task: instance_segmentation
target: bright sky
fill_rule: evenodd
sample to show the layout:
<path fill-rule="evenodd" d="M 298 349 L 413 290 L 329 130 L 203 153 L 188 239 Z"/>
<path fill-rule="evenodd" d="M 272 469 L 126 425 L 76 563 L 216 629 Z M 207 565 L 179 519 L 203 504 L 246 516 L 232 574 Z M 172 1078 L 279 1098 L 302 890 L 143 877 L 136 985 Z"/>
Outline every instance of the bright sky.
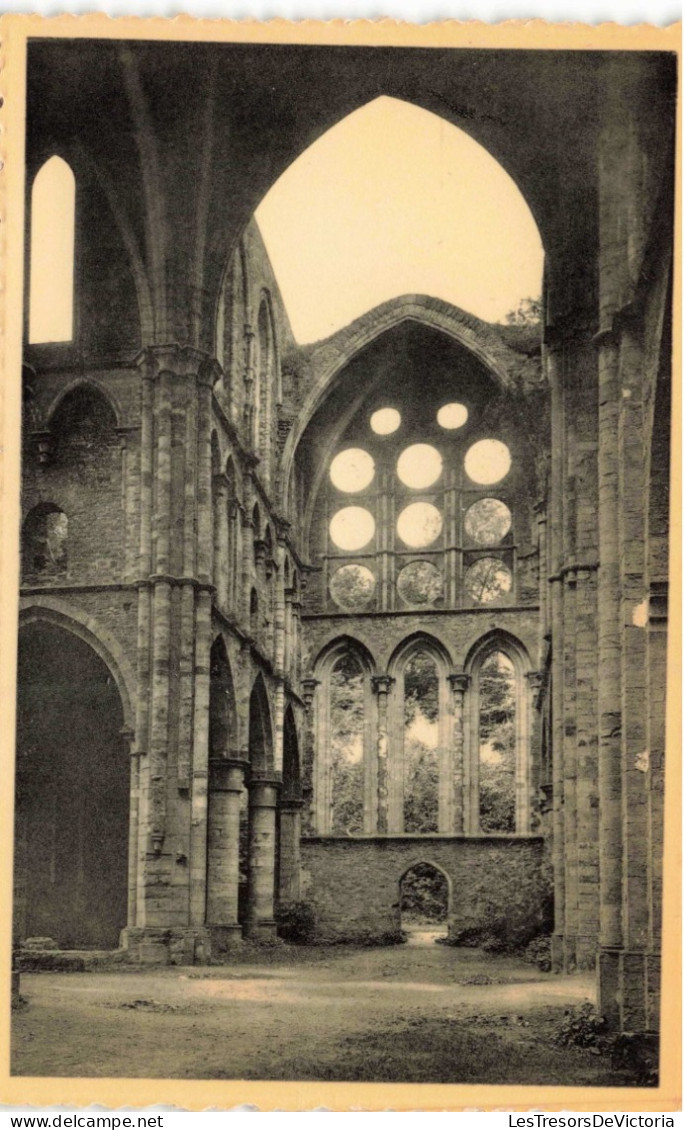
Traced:
<path fill-rule="evenodd" d="M 322 339 L 380 303 L 408 292 L 438 297 L 489 321 L 500 321 L 526 297 L 540 297 L 543 255 L 538 229 L 524 200 L 512 179 L 485 149 L 447 121 L 411 104 L 383 96 L 352 113 L 315 142 L 285 172 L 266 195 L 255 214 L 279 284 L 296 339 L 301 343 Z"/>

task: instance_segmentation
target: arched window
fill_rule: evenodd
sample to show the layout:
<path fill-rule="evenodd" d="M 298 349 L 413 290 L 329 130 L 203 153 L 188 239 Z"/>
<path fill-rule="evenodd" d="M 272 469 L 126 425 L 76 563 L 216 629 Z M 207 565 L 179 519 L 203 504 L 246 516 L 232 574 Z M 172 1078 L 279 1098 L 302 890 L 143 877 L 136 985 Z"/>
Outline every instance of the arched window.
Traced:
<path fill-rule="evenodd" d="M 359 659 L 349 650 L 336 661 L 330 674 L 330 745 L 331 767 L 331 832 L 336 833 L 358 833 L 364 830 L 364 799 L 365 785 L 364 762 L 364 673 Z"/>
<path fill-rule="evenodd" d="M 502 633 L 495 633 L 477 646 L 468 667 L 471 673 L 470 704 L 469 796 L 466 808 L 468 814 L 466 830 L 473 834 L 498 834 L 530 833 L 531 748 L 531 698 L 528 677 L 530 667 L 527 654 L 518 642 Z"/>
<path fill-rule="evenodd" d="M 279 400 L 279 391 L 276 385 L 278 377 L 277 371 L 275 334 L 269 299 L 264 294 L 259 307 L 257 326 L 257 338 L 258 352 L 254 393 L 254 447 L 260 458 L 260 468 L 262 477 L 267 484 L 270 482 L 272 453 L 272 443 L 274 431 L 273 404 Z"/>
<path fill-rule="evenodd" d="M 253 587 L 250 594 L 250 631 L 252 638 L 256 638 L 259 630 L 259 607 L 258 596 L 256 591 Z"/>
<path fill-rule="evenodd" d="M 101 391 L 87 383 L 71 389 L 58 404 L 51 421 L 51 430 L 56 438 L 55 461 L 58 466 L 77 466 L 83 469 L 89 468 L 100 476 L 112 475 L 116 466 L 120 465 L 120 454 L 119 441 L 116 430 L 117 418 L 109 398 Z"/>
<path fill-rule="evenodd" d="M 26 577 L 32 574 L 59 575 L 66 573 L 67 561 L 68 519 L 66 514 L 54 503 L 41 503 L 32 509 L 25 519 L 22 542 L 22 571 Z"/>
<path fill-rule="evenodd" d="M 481 665 L 479 673 L 479 726 L 478 730 L 479 822 L 481 832 L 514 832 L 516 828 L 516 736 L 515 732 L 516 698 L 516 682 L 513 664 L 502 651 L 493 651 Z"/>
<path fill-rule="evenodd" d="M 318 661 L 315 668 L 316 682 L 320 685 L 315 697 L 314 824 L 318 834 L 350 834 L 374 831 L 377 806 L 374 799 L 376 787 L 375 749 L 374 742 L 375 723 L 374 700 L 371 690 L 372 661 L 363 647 L 350 639 L 343 638 L 335 642 Z"/>
<path fill-rule="evenodd" d="M 454 778 L 456 772 L 453 733 L 452 693 L 448 680 L 451 663 L 444 647 L 436 638 L 421 634 L 409 638 L 399 645 L 389 665 L 390 678 L 387 682 L 388 742 L 387 767 L 388 784 L 387 829 L 390 834 L 432 834 L 454 832 Z"/>
<path fill-rule="evenodd" d="M 439 757 L 439 682 L 435 661 L 427 651 L 417 650 L 410 658 L 404 669 L 404 731 L 403 754 L 404 783 L 403 794 L 403 815 L 404 831 L 408 833 L 429 833 L 438 831 Z"/>
<path fill-rule="evenodd" d="M 29 312 L 29 343 L 71 342 L 73 336 L 74 241 L 75 237 L 75 179 L 69 166 L 61 157 L 53 156 L 41 168 L 34 179 L 31 200 L 30 285 Z"/>

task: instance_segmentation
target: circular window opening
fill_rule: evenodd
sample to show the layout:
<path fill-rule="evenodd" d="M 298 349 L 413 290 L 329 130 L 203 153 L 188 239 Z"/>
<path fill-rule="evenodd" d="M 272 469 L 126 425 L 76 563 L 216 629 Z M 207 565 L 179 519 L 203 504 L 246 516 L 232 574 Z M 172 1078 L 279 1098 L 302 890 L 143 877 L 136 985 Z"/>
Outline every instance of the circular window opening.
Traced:
<path fill-rule="evenodd" d="M 476 442 L 467 452 L 465 458 L 465 470 L 472 481 L 482 485 L 490 485 L 498 482 L 504 478 L 510 469 L 511 463 L 510 452 L 506 444 L 501 441 L 487 438 Z"/>
<path fill-rule="evenodd" d="M 338 548 L 348 551 L 355 551 L 366 545 L 373 537 L 375 530 L 375 521 L 372 514 L 366 508 L 351 506 L 339 510 L 330 521 L 330 535 L 333 542 Z"/>
<path fill-rule="evenodd" d="M 414 489 L 421 489 L 431 486 L 439 477 L 442 471 L 442 458 L 439 452 L 429 444 L 414 444 L 403 451 L 397 462 L 397 473 L 402 483 Z"/>
<path fill-rule="evenodd" d="M 397 521 L 397 532 L 405 544 L 413 548 L 422 548 L 434 542 L 442 530 L 442 517 L 439 511 L 434 505 L 424 502 L 417 502 L 409 505 L 400 514 Z"/>
<path fill-rule="evenodd" d="M 399 427 L 401 423 L 401 416 L 398 410 L 391 408 L 382 408 L 374 412 L 370 418 L 370 425 L 372 430 L 379 435 L 388 435 L 394 433 Z"/>
<path fill-rule="evenodd" d="M 372 482 L 375 471 L 374 461 L 370 454 L 363 449 L 355 448 L 350 448 L 339 453 L 332 461 L 330 468 L 330 477 L 334 486 L 345 492 L 356 492 L 364 489 Z"/>
<path fill-rule="evenodd" d="M 449 430 L 453 430 L 462 427 L 466 422 L 468 418 L 468 409 L 462 404 L 456 402 L 452 402 L 442 406 L 437 413 L 437 421 L 442 428 Z"/>
<path fill-rule="evenodd" d="M 511 591 L 512 583 L 512 574 L 503 561 L 497 558 L 485 557 L 476 561 L 467 571 L 464 578 L 464 584 L 465 590 L 469 597 L 477 603 L 483 604 L 499 600 Z"/>
<path fill-rule="evenodd" d="M 512 520 L 510 510 L 502 501 L 491 498 L 483 498 L 474 503 L 468 510 L 465 516 L 464 524 L 467 537 L 473 542 L 482 546 L 492 546 L 500 543 L 510 530 Z"/>
<path fill-rule="evenodd" d="M 415 561 L 402 568 L 397 580 L 397 588 L 401 597 L 409 605 L 427 605 L 432 604 L 442 595 L 443 587 L 443 579 L 441 573 L 432 563 L 425 561 Z"/>
<path fill-rule="evenodd" d="M 333 575 L 330 582 L 330 592 L 333 599 L 338 606 L 344 610 L 355 611 L 365 607 L 373 595 L 376 585 L 374 574 L 365 566 L 354 564 L 349 564 L 341 567 Z"/>

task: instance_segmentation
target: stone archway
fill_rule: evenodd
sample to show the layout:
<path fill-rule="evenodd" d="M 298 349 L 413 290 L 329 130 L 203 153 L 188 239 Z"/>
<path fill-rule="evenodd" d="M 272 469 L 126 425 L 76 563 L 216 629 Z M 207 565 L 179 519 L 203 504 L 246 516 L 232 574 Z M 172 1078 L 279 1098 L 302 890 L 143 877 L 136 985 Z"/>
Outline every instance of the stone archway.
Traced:
<path fill-rule="evenodd" d="M 15 937 L 52 937 L 62 948 L 115 948 L 127 920 L 129 808 L 129 757 L 123 735 L 124 711 L 114 675 L 102 658 L 82 639 L 65 628 L 38 619 L 21 627 L 19 638 L 15 855 Z"/>
<path fill-rule="evenodd" d="M 416 945 L 428 944 L 447 937 L 451 910 L 451 882 L 449 876 L 438 866 L 428 861 L 414 863 L 404 872 L 399 881 L 399 909 L 402 933 L 408 944 Z"/>

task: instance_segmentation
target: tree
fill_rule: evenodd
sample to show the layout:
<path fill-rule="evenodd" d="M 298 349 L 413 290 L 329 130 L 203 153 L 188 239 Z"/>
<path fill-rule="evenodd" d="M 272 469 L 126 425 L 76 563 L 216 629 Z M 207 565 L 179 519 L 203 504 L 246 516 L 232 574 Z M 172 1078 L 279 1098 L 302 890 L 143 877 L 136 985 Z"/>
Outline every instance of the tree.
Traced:
<path fill-rule="evenodd" d="M 532 326 L 541 324 L 543 313 L 541 298 L 534 298 L 528 297 L 521 300 L 516 310 L 511 311 L 505 315 L 506 324 L 513 325 Z"/>
<path fill-rule="evenodd" d="M 516 752 L 515 729 L 515 675 L 511 661 L 502 652 L 495 652 L 485 660 L 480 670 L 479 685 L 479 734 L 480 748 L 479 771 L 479 803 L 480 827 L 483 832 L 511 832 L 515 830 L 515 768 Z"/>
<path fill-rule="evenodd" d="M 330 687 L 331 755 L 332 789 L 332 832 L 362 832 L 364 820 L 364 767 L 363 752 L 364 702 L 363 671 L 359 662 L 352 652 L 348 650 L 338 659 L 331 674 Z"/>

